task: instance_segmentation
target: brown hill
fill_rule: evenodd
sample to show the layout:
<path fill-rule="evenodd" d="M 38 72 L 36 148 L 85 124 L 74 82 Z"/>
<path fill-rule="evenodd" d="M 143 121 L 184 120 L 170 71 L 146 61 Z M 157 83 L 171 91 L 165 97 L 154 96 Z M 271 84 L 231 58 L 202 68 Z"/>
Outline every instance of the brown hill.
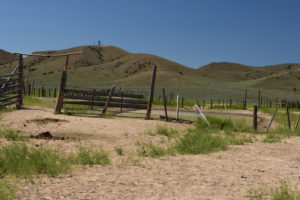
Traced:
<path fill-rule="evenodd" d="M 0 65 L 6 64 L 11 62 L 15 60 L 16 60 L 16 56 L 13 54 L 8 52 L 1 49 L 0 50 Z"/>

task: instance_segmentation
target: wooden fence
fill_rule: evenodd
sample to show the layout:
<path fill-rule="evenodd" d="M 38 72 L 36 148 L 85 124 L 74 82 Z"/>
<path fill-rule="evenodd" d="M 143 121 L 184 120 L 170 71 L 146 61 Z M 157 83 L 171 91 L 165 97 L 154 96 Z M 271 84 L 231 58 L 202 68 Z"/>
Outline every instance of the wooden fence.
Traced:
<path fill-rule="evenodd" d="M 14 69 L 12 73 L 8 74 L 0 75 L 0 107 L 8 106 L 11 105 L 16 104 L 17 108 L 21 107 L 23 103 L 22 95 L 23 81 L 23 59 L 22 55 L 20 55 L 19 62 L 19 66 L 18 66 Z"/>
<path fill-rule="evenodd" d="M 137 109 L 146 109 L 148 101 L 146 101 L 144 95 L 142 94 L 136 94 L 128 93 L 121 91 L 117 92 L 113 92 L 110 99 L 109 98 L 109 94 L 111 90 L 104 90 L 98 91 L 94 89 L 92 90 L 69 89 L 64 89 L 64 97 L 63 104 L 87 105 L 90 106 L 105 106 L 106 103 L 108 103 L 108 107 L 130 108 Z"/>

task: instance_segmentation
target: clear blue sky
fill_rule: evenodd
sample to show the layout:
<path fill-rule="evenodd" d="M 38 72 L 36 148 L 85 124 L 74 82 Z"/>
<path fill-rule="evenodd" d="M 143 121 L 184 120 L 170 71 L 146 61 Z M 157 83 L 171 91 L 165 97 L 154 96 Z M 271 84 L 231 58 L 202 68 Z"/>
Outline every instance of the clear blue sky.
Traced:
<path fill-rule="evenodd" d="M 194 68 L 213 62 L 227 61 L 258 66 L 290 62 L 300 62 L 300 0 L 46 0 L 0 0 L 0 48 L 11 52 L 16 51 L 29 52 L 43 50 L 63 49 L 79 45 L 90 45 L 99 40 L 104 44 L 117 46 L 131 52 L 137 52 L 154 54 Z"/>

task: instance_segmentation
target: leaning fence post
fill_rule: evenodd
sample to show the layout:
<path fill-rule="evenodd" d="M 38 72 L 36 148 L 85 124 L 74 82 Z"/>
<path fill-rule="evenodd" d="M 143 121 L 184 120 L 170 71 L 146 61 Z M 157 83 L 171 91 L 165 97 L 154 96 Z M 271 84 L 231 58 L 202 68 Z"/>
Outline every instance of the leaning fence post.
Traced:
<path fill-rule="evenodd" d="M 19 65 L 18 72 L 19 70 L 18 81 L 18 85 L 19 83 L 18 90 L 18 95 L 17 100 L 18 102 L 16 106 L 18 110 L 19 109 L 22 107 L 23 103 L 23 87 L 22 89 L 23 85 L 23 56 L 21 53 L 19 56 Z"/>
<path fill-rule="evenodd" d="M 256 105 L 254 105 L 253 114 L 253 127 L 256 132 L 257 130 L 257 114 L 258 106 Z"/>
<path fill-rule="evenodd" d="M 67 69 L 69 58 L 69 56 L 67 56 L 66 59 L 66 63 L 63 71 L 62 72 L 60 85 L 58 93 L 58 97 L 57 97 L 55 113 L 60 114 L 61 112 L 62 107 L 63 105 L 64 93 L 67 77 Z"/>
<path fill-rule="evenodd" d="M 152 78 L 150 91 L 149 95 L 149 99 L 148 103 L 147 108 L 146 118 L 144 119 L 150 119 L 152 106 L 153 101 L 154 89 L 155 85 L 156 71 L 157 66 L 155 65 L 154 64 L 153 69 Z"/>
<path fill-rule="evenodd" d="M 114 84 L 111 89 L 109 93 L 109 95 L 107 99 L 104 107 L 102 111 L 102 115 L 105 114 L 108 107 L 109 103 L 111 100 L 113 93 L 115 89 L 116 85 Z"/>
<path fill-rule="evenodd" d="M 279 109 L 279 106 L 277 105 L 273 115 L 269 124 L 266 131 L 267 133 L 269 129 L 270 128 L 272 123 L 274 119 L 278 109 Z"/>

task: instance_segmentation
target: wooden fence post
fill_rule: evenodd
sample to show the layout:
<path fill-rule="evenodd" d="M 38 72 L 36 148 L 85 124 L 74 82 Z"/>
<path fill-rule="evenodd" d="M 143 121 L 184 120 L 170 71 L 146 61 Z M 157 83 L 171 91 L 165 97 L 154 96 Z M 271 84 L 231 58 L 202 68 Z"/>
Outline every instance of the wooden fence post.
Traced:
<path fill-rule="evenodd" d="M 213 107 L 213 100 L 211 98 L 211 110 Z"/>
<path fill-rule="evenodd" d="M 62 72 L 60 85 L 58 93 L 58 97 L 57 98 L 55 112 L 56 114 L 60 114 L 61 112 L 62 107 L 63 105 L 64 93 L 67 77 L 67 70 L 69 58 L 69 56 L 67 56 L 66 59 L 66 63 L 63 71 Z"/>
<path fill-rule="evenodd" d="M 16 106 L 18 110 L 19 109 L 22 107 L 23 103 L 23 87 L 22 89 L 23 85 L 23 56 L 21 53 L 19 56 L 19 65 L 18 72 L 19 70 L 18 81 L 18 85 L 19 83 L 18 90 L 18 95 L 17 100 L 18 102 Z"/>
<path fill-rule="evenodd" d="M 254 105 L 253 114 L 253 127 L 256 132 L 257 130 L 257 114 L 258 106 L 256 105 Z"/>
<path fill-rule="evenodd" d="M 153 69 L 152 78 L 150 91 L 149 94 L 149 99 L 148 103 L 147 108 L 146 118 L 144 119 L 148 119 L 146 120 L 150 119 L 152 106 L 153 101 L 154 89 L 155 85 L 156 73 L 157 66 L 155 65 L 154 64 Z"/>
<path fill-rule="evenodd" d="M 115 89 L 116 85 L 114 84 L 111 89 L 109 93 L 109 95 L 107 99 L 104 107 L 102 111 L 102 115 L 104 115 L 105 114 L 107 109 L 109 105 L 109 103 L 111 100 L 113 93 Z"/>
<path fill-rule="evenodd" d="M 167 107 L 167 100 L 165 96 L 165 90 L 163 87 L 163 102 L 164 104 L 165 118 L 166 123 L 168 120 Z"/>
<path fill-rule="evenodd" d="M 288 126 L 289 130 L 291 130 L 291 125 L 289 111 L 289 107 L 287 104 L 286 108 L 286 112 L 287 116 Z"/>
<path fill-rule="evenodd" d="M 205 100 L 203 100 L 203 111 L 205 108 Z"/>
<path fill-rule="evenodd" d="M 180 97 L 181 96 L 177 95 L 177 101 L 176 114 L 176 122 L 180 121 L 179 120 L 179 105 Z"/>

